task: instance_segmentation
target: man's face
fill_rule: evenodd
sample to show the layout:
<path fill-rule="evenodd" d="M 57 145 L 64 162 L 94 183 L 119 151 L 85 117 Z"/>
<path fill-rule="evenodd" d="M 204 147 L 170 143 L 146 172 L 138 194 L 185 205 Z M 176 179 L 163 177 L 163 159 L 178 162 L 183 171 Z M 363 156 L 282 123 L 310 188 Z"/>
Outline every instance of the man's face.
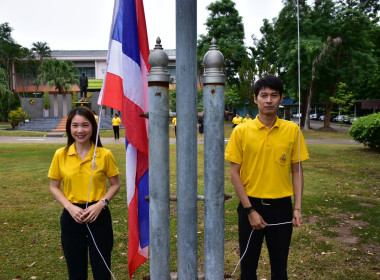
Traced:
<path fill-rule="evenodd" d="M 283 95 L 280 95 L 279 91 L 271 89 L 272 88 L 266 87 L 262 87 L 264 88 L 261 88 L 256 98 L 256 94 L 254 97 L 254 102 L 258 105 L 259 113 L 259 114 L 264 115 L 276 115 L 278 109 L 280 104 L 283 100 Z"/>

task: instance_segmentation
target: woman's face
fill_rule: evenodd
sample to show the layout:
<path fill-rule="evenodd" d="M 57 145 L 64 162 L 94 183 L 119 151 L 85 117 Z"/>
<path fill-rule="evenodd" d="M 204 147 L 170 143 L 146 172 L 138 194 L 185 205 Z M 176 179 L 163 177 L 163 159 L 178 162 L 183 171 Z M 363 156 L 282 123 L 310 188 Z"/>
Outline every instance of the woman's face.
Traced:
<path fill-rule="evenodd" d="M 92 134 L 92 126 L 89 120 L 86 118 L 80 115 L 76 115 L 72 118 L 71 127 L 70 125 L 71 134 L 75 141 L 83 144 L 89 142 Z"/>

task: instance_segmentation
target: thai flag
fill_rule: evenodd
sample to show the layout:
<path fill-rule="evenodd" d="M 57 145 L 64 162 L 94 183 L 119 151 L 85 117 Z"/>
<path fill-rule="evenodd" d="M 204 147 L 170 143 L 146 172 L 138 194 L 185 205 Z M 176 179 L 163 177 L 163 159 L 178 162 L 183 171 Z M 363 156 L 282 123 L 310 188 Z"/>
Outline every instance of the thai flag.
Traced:
<path fill-rule="evenodd" d="M 129 227 L 128 262 L 130 279 L 138 267 L 148 259 L 149 231 L 149 205 L 144 198 L 149 194 L 148 177 L 148 138 L 147 134 L 148 124 L 146 119 L 139 115 L 148 111 L 148 93 L 147 74 L 151 70 L 148 62 L 149 50 L 143 4 L 143 0 L 115 0 L 114 12 L 112 22 L 111 35 L 108 52 L 107 71 L 99 98 L 98 103 L 121 111 L 122 122 L 125 127 L 126 135 L 126 162 L 127 194 L 129 218 L 128 223 Z"/>

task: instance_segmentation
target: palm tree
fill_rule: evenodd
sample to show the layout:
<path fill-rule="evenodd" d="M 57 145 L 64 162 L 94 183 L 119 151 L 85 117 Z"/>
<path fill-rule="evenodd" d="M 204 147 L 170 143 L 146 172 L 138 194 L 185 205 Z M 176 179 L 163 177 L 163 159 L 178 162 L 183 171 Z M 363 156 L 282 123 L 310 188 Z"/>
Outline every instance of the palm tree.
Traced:
<path fill-rule="evenodd" d="M 51 87 L 55 87 L 59 94 L 64 94 L 62 95 L 63 101 L 63 105 L 66 101 L 66 96 L 65 92 L 69 90 L 73 84 L 79 84 L 79 80 L 76 75 L 79 71 L 77 67 L 74 66 L 73 62 L 69 61 L 65 61 L 54 59 L 44 59 L 39 69 L 40 73 L 37 77 L 36 84 L 37 86 L 43 83 L 47 83 Z M 64 106 L 63 115 L 66 116 L 67 112 L 65 106 Z M 54 94 L 54 102 L 57 102 L 57 96 L 58 95 Z M 58 113 L 55 109 L 54 114 L 55 117 L 58 117 Z"/>
<path fill-rule="evenodd" d="M 47 83 L 49 86 L 54 87 L 58 90 L 59 94 L 61 94 L 65 91 L 68 91 L 71 87 L 71 86 L 75 84 L 79 85 L 79 80 L 76 75 L 79 71 L 71 61 L 65 61 L 54 59 L 47 59 L 42 62 L 40 69 L 40 73 L 37 77 L 36 84 L 41 86 L 41 83 Z"/>
<path fill-rule="evenodd" d="M 31 50 L 36 53 L 39 57 L 40 62 L 42 63 L 43 59 L 47 57 L 51 57 L 51 50 L 49 46 L 48 46 L 46 42 L 36 42 L 32 44 L 32 46 Z"/>

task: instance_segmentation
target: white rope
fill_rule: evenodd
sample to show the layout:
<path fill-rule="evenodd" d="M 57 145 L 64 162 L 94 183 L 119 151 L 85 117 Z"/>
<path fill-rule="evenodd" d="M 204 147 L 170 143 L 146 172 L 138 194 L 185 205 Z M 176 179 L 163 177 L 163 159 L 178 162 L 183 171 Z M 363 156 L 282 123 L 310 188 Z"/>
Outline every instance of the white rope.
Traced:
<path fill-rule="evenodd" d="M 99 113 L 97 126 L 97 130 L 95 144 L 94 152 L 92 160 L 91 172 L 90 179 L 89 187 L 88 196 L 86 204 L 86 209 L 88 208 L 88 204 L 89 202 L 93 178 L 93 173 L 94 169 L 96 166 L 96 164 L 95 160 L 97 151 L 99 135 L 101 121 L 102 115 L 103 100 L 103 96 L 102 94 L 101 103 L 99 106 Z M 87 222 L 86 224 L 87 228 L 90 234 L 96 249 L 97 250 L 107 269 L 110 273 L 113 279 L 116 280 L 116 278 L 107 264 L 103 256 L 98 247 L 94 237 L 92 233 L 88 224 Z"/>
<path fill-rule="evenodd" d="M 253 233 L 254 229 L 252 229 L 250 235 L 248 239 L 246 248 L 243 254 L 239 260 L 236 266 L 235 267 L 234 271 L 232 272 L 231 276 L 233 276 L 237 269 L 240 263 L 244 257 L 248 249 L 249 244 Z M 293 222 L 291 221 L 289 222 L 285 222 L 273 224 L 267 224 L 267 226 L 275 226 L 287 224 L 291 224 Z"/>
<path fill-rule="evenodd" d="M 297 0 L 297 29 L 298 49 L 298 95 L 299 119 L 299 163 L 298 161 L 299 167 L 298 165 L 299 171 L 299 192 L 300 190 L 299 197 L 299 213 L 301 217 L 301 212 L 302 192 L 302 183 L 301 178 L 302 180 L 301 171 L 301 89 L 300 60 L 300 35 L 299 14 L 299 0 Z"/>
<path fill-rule="evenodd" d="M 98 252 L 105 265 L 107 269 L 110 273 L 112 277 L 112 278 L 116 280 L 116 279 L 106 262 L 97 245 L 95 241 L 95 239 L 92 233 L 88 224 L 87 222 L 86 225 L 90 234 L 96 249 L 97 249 Z"/>

